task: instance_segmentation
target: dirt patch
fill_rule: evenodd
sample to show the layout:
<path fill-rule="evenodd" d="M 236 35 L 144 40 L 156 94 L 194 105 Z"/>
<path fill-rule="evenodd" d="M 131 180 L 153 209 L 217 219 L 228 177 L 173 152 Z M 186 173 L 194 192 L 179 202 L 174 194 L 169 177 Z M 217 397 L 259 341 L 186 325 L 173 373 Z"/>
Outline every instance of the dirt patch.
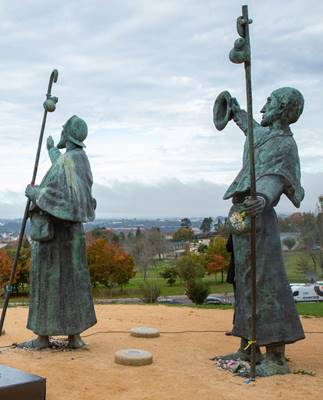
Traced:
<path fill-rule="evenodd" d="M 287 353 L 292 370 L 314 371 L 316 376 L 288 374 L 290 375 L 258 379 L 256 383 L 246 384 L 242 378 L 233 376 L 228 372 L 217 369 L 209 359 L 213 355 L 226 353 L 236 349 L 239 343 L 237 338 L 228 337 L 221 333 L 206 332 L 202 333 L 162 333 L 167 332 L 194 330 L 226 330 L 231 327 L 232 310 L 195 309 L 183 307 L 127 305 L 98 305 L 96 310 L 99 323 L 84 333 L 83 337 L 87 344 L 85 349 L 70 351 L 63 346 L 48 350 L 38 351 L 11 349 L 1 349 L 0 359 L 3 364 L 46 377 L 47 381 L 47 400 L 156 400 L 202 399 L 207 400 L 236 399 L 247 398 L 251 400 L 296 399 L 309 399 L 318 397 L 323 387 L 323 334 L 307 334 L 306 340 L 287 346 Z M 31 339 L 34 335 L 25 328 L 28 308 L 9 308 L 5 328 L 6 334 L 0 338 L 0 347 Z M 152 365 L 140 367 L 123 366 L 114 363 L 114 354 L 118 349 L 137 348 L 152 352 L 155 361 Z M 111 331 L 127 331 L 136 326 L 150 326 L 158 328 L 161 332 L 161 337 L 152 339 L 136 338 L 127 333 L 111 333 Z M 305 331 L 323 331 L 323 318 L 301 318 Z"/>

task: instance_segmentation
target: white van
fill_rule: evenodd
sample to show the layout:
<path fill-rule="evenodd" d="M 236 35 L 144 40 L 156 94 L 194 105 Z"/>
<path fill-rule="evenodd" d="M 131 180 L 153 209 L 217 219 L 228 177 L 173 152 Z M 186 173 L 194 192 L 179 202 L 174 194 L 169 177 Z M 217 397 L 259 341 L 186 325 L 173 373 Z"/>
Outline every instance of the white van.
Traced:
<path fill-rule="evenodd" d="M 323 280 L 318 282 L 307 284 L 302 284 L 294 283 L 290 284 L 293 295 L 295 302 L 310 302 L 323 301 Z"/>

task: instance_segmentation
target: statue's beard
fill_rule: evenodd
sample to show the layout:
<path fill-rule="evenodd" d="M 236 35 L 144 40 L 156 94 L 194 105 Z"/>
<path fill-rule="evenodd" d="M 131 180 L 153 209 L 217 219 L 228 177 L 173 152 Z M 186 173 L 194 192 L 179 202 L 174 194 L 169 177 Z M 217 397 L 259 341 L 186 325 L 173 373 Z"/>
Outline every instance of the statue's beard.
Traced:
<path fill-rule="evenodd" d="M 275 119 L 276 115 L 272 112 L 272 113 L 263 114 L 263 117 L 261 121 L 261 126 L 267 127 L 272 125 Z"/>
<path fill-rule="evenodd" d="M 64 149 L 66 146 L 66 140 L 64 136 L 62 134 L 59 142 L 57 145 L 57 148 L 60 149 Z"/>

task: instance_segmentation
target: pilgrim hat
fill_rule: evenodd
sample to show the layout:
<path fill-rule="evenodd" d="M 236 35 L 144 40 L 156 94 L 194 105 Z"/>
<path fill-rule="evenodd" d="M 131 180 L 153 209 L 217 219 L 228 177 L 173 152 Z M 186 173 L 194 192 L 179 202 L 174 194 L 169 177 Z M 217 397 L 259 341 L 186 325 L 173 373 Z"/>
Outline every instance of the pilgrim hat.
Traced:
<path fill-rule="evenodd" d="M 214 104 L 213 111 L 213 119 L 216 129 L 220 131 L 224 129 L 228 122 L 228 121 L 232 119 L 232 115 L 231 102 L 232 97 L 228 91 L 222 91 L 217 97 Z"/>

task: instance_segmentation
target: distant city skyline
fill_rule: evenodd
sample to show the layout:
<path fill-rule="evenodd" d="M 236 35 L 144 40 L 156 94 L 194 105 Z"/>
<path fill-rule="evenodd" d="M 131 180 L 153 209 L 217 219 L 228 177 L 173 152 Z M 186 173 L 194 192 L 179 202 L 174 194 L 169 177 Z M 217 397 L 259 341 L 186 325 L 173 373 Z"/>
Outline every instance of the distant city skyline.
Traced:
<path fill-rule="evenodd" d="M 51 69 L 59 69 L 59 78 L 52 91 L 59 99 L 55 113 L 49 115 L 45 136 L 52 135 L 57 143 L 62 125 L 70 115 L 76 114 L 85 119 L 90 127 L 86 143 L 95 181 L 94 194 L 98 201 L 97 217 L 160 217 L 226 215 L 231 202 L 222 200 L 223 193 L 240 169 L 244 137 L 232 121 L 223 133 L 216 132 L 212 122 L 213 101 L 221 90 L 228 89 L 245 108 L 244 77 L 243 66 L 230 63 L 228 54 L 236 38 L 236 19 L 241 13 L 241 1 L 183 0 L 161 2 L 144 0 L 105 0 L 57 2 L 53 4 L 34 0 L 23 3 L 13 0 L 3 0 L 0 5 L 2 19 L 0 40 L 2 51 L 0 82 L 0 143 L 1 153 L 0 218 L 21 217 L 25 203 L 24 190 L 31 177 L 42 114 L 42 106 Z M 253 93 L 255 118 L 259 120 L 259 111 L 271 91 L 282 86 L 296 86 L 305 96 L 304 114 L 292 129 L 299 147 L 302 171 L 302 182 L 307 194 L 299 211 L 315 211 L 319 195 L 323 194 L 323 149 L 320 117 L 321 113 L 323 78 L 323 23 L 323 2 L 297 0 L 282 2 L 274 0 L 269 2 L 249 1 L 249 13 L 254 22 L 251 27 Z M 50 166 L 44 142 L 37 182 Z M 298 212 L 290 202 L 283 200 L 276 211 L 282 213 Z"/>

